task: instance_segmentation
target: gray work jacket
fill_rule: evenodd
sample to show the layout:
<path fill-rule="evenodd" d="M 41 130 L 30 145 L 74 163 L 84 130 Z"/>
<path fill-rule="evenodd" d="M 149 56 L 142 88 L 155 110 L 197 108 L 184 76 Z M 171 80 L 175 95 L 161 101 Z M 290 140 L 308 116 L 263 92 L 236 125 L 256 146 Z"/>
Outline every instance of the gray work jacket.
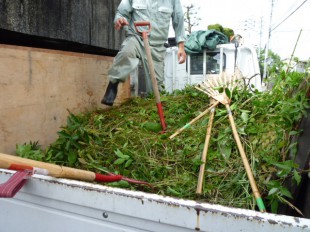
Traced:
<path fill-rule="evenodd" d="M 126 18 L 130 25 L 125 27 L 127 35 L 136 35 L 138 34 L 135 29 L 134 24 L 135 21 L 149 21 L 151 24 L 151 32 L 149 35 L 149 41 L 151 46 L 162 46 L 167 40 L 169 31 L 170 21 L 172 18 L 172 25 L 175 32 L 175 37 L 177 43 L 185 41 L 184 19 L 183 12 L 180 0 L 122 0 L 117 10 L 114 22 L 119 18 L 123 17 Z"/>

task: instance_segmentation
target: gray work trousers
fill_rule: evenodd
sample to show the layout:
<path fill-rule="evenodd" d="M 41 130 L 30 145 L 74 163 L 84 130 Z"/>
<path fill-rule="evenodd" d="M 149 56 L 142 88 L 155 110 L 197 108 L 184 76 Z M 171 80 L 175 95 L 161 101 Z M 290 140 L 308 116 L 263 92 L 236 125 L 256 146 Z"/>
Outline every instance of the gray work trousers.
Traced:
<path fill-rule="evenodd" d="M 152 92 L 152 83 L 150 78 L 150 74 L 148 66 L 147 59 L 143 43 L 140 39 L 135 36 L 128 36 L 123 42 L 120 50 L 114 59 L 113 64 L 111 68 L 108 72 L 108 77 L 111 82 L 114 83 L 117 81 L 124 82 L 128 78 L 130 74 L 138 65 L 140 60 L 142 62 L 146 76 L 146 88 L 147 92 Z M 164 90 L 164 61 L 166 52 L 166 48 L 162 45 L 163 46 L 150 46 L 158 87 L 160 91 Z"/>

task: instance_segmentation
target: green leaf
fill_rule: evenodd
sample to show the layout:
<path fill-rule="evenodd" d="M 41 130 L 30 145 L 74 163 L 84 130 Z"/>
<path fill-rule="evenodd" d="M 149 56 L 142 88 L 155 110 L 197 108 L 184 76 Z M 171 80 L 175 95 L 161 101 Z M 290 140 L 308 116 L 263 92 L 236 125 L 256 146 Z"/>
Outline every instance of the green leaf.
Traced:
<path fill-rule="evenodd" d="M 196 92 L 192 92 L 191 95 L 193 97 L 197 97 L 198 95 L 198 93 Z"/>
<path fill-rule="evenodd" d="M 69 119 L 76 123 L 77 124 L 81 122 L 79 120 L 74 114 L 70 113 Z"/>
<path fill-rule="evenodd" d="M 268 196 L 272 195 L 278 192 L 280 190 L 277 188 L 273 188 L 268 192 Z"/>
<path fill-rule="evenodd" d="M 71 138 L 71 136 L 67 133 L 63 131 L 58 132 L 56 133 L 61 137 L 67 138 Z"/>
<path fill-rule="evenodd" d="M 79 163 L 84 164 L 82 165 L 87 165 L 88 164 L 85 160 L 84 158 L 78 158 Z"/>
<path fill-rule="evenodd" d="M 106 185 L 113 187 L 125 188 L 129 188 L 130 186 L 130 185 L 127 181 L 121 180 L 121 181 L 109 183 Z"/>
<path fill-rule="evenodd" d="M 228 98 L 231 99 L 232 95 L 230 90 L 227 88 L 225 88 L 225 92 Z"/>
<path fill-rule="evenodd" d="M 201 159 L 196 157 L 196 159 L 195 157 L 192 161 L 195 166 L 199 166 L 204 163 L 202 161 Z"/>
<path fill-rule="evenodd" d="M 293 197 L 289 190 L 287 188 L 283 187 L 282 187 L 278 190 L 280 190 L 280 192 L 282 195 L 287 197 L 293 199 Z"/>
<path fill-rule="evenodd" d="M 296 135 L 300 133 L 299 131 L 290 131 L 289 134 L 291 136 Z"/>
<path fill-rule="evenodd" d="M 133 162 L 133 160 L 132 159 L 128 159 L 126 163 L 125 162 L 125 166 L 126 168 L 130 166 Z"/>
<path fill-rule="evenodd" d="M 279 204 L 278 201 L 279 200 L 273 200 L 271 203 L 271 209 L 272 213 L 277 213 Z"/>
<path fill-rule="evenodd" d="M 229 159 L 231 155 L 232 147 L 227 145 L 230 145 L 228 144 L 224 144 L 220 145 L 220 150 L 221 154 L 226 158 L 224 159 Z"/>
<path fill-rule="evenodd" d="M 129 155 L 125 155 L 124 153 L 123 158 L 126 160 L 130 159 L 130 156 Z"/>
<path fill-rule="evenodd" d="M 123 158 L 124 158 L 124 154 L 118 149 L 115 151 L 114 152 L 118 157 Z"/>
<path fill-rule="evenodd" d="M 243 111 L 242 110 L 241 118 L 245 124 L 246 122 L 247 124 L 249 117 L 249 116 L 247 112 Z"/>
<path fill-rule="evenodd" d="M 64 154 L 64 152 L 62 151 L 58 151 L 55 156 L 54 159 L 57 160 L 59 159 L 60 160 L 63 158 Z"/>
<path fill-rule="evenodd" d="M 160 123 L 150 122 L 146 122 L 143 126 L 146 130 L 151 131 L 157 133 L 161 131 L 162 129 L 161 125 Z"/>
<path fill-rule="evenodd" d="M 219 86 L 218 87 L 214 87 L 213 89 L 219 91 L 221 94 L 224 90 L 223 87 Z"/>
<path fill-rule="evenodd" d="M 52 151 L 47 151 L 45 159 L 46 162 L 50 161 L 53 155 Z"/>
<path fill-rule="evenodd" d="M 296 167 L 296 163 L 295 165 L 294 161 L 290 160 L 287 160 L 287 161 L 275 163 L 276 162 L 271 163 L 281 169 L 289 170 Z"/>
<path fill-rule="evenodd" d="M 299 185 L 301 181 L 301 175 L 295 170 L 293 171 L 295 182 L 296 180 L 297 185 Z"/>
<path fill-rule="evenodd" d="M 66 143 L 66 145 L 65 150 L 68 151 L 71 145 L 71 143 L 69 139 Z"/>
<path fill-rule="evenodd" d="M 176 196 L 180 196 L 181 194 L 181 193 L 175 190 L 169 186 L 168 185 L 167 191 L 172 194 Z"/>
<path fill-rule="evenodd" d="M 126 160 L 127 159 L 119 158 L 113 163 L 117 165 L 123 164 Z"/>
<path fill-rule="evenodd" d="M 73 135 L 71 138 L 71 140 L 78 140 L 79 139 L 79 135 Z"/>
<path fill-rule="evenodd" d="M 238 106 L 237 103 L 233 103 L 230 107 L 231 111 L 235 110 L 237 107 Z"/>
<path fill-rule="evenodd" d="M 70 152 L 68 156 L 69 165 L 71 166 L 75 166 L 74 165 L 77 160 L 77 154 L 74 152 Z"/>
<path fill-rule="evenodd" d="M 277 180 L 272 180 L 267 183 L 269 187 L 279 188 L 281 185 L 281 183 Z"/>

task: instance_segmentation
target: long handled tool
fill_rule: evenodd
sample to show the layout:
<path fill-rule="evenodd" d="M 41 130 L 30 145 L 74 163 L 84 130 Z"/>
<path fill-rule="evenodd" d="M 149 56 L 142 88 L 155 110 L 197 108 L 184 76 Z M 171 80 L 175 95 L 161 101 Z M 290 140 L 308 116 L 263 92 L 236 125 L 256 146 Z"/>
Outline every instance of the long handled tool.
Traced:
<path fill-rule="evenodd" d="M 160 98 L 160 94 L 158 88 L 154 66 L 151 54 L 151 52 L 148 39 L 148 34 L 149 34 L 151 30 L 151 26 L 150 22 L 144 21 L 136 21 L 135 23 L 134 21 L 135 28 L 137 32 L 142 34 L 142 36 L 146 53 L 152 84 L 154 95 L 155 95 L 158 112 L 160 119 L 161 125 L 163 132 L 166 131 L 167 126 L 166 125 L 163 112 L 162 105 Z M 139 27 L 143 27 L 148 29 L 145 30 L 140 30 Z"/>
<path fill-rule="evenodd" d="M 213 104 L 199 115 L 184 126 L 176 131 L 176 132 L 168 138 L 172 139 L 182 132 L 183 131 L 188 128 L 197 121 L 209 112 L 214 108 L 221 102 L 217 101 Z"/>
<path fill-rule="evenodd" d="M 124 180 L 130 183 L 147 185 L 153 187 L 149 183 L 141 181 L 131 179 L 123 176 L 110 173 L 107 175 L 96 173 L 89 171 L 72 168 L 33 160 L 28 159 L 10 155 L 0 153 L 0 168 L 12 170 L 30 170 L 36 173 L 40 174 L 47 175 L 59 178 L 65 178 L 85 181 L 94 182 L 92 181 L 105 182 L 114 182 Z"/>
<path fill-rule="evenodd" d="M 254 178 L 248 161 L 244 150 L 240 140 L 230 108 L 230 100 L 226 93 L 225 88 L 232 92 L 234 88 L 238 85 L 240 80 L 241 80 L 242 76 L 239 70 L 236 70 L 234 76 L 227 77 L 225 73 L 216 77 L 207 79 L 207 81 L 195 87 L 195 88 L 211 97 L 216 101 L 213 105 L 192 121 L 191 123 L 197 122 L 196 121 L 208 112 L 216 107 L 220 103 L 224 104 L 226 108 L 228 113 L 229 119 L 233 133 L 235 139 L 248 177 L 258 207 L 261 212 L 265 212 L 266 210 L 262 199 L 258 189 Z M 211 129 L 213 121 L 214 113 L 212 110 L 211 112 L 205 142 L 204 148 L 202 156 L 202 163 L 200 167 L 200 171 L 198 179 L 198 183 L 196 193 L 199 194 L 201 193 L 203 177 L 204 172 L 205 168 L 206 156 L 208 148 L 210 137 Z M 187 125 L 180 129 L 174 134 L 169 138 L 171 139 L 180 133 L 189 126 Z M 221 93 L 217 90 L 221 88 L 221 89 L 225 90 Z"/>
<path fill-rule="evenodd" d="M 210 142 L 212 126 L 214 118 L 215 111 L 215 107 L 214 106 L 211 110 L 207 130 L 204 147 L 201 160 L 202 162 L 202 164 L 200 166 L 200 170 L 199 174 L 197 187 L 196 192 L 197 194 L 201 194 L 202 190 L 202 186 L 203 182 L 205 169 L 207 152 L 208 152 L 209 142 Z"/>
<path fill-rule="evenodd" d="M 222 103 L 226 107 L 228 114 L 229 119 L 235 140 L 245 168 L 256 202 L 258 207 L 261 212 L 265 212 L 266 210 L 262 199 L 258 189 L 252 172 L 243 147 L 240 140 L 236 127 L 232 114 L 230 107 L 230 100 L 225 91 L 224 90 L 221 94 L 217 89 L 221 87 L 225 90 L 225 88 L 229 89 L 232 93 L 233 88 L 237 85 L 238 77 L 241 74 L 236 74 L 229 78 L 225 78 L 223 74 L 220 78 L 212 78 L 214 79 L 209 78 L 206 82 L 202 83 L 200 86 L 204 92 L 208 94 L 209 96 Z"/>

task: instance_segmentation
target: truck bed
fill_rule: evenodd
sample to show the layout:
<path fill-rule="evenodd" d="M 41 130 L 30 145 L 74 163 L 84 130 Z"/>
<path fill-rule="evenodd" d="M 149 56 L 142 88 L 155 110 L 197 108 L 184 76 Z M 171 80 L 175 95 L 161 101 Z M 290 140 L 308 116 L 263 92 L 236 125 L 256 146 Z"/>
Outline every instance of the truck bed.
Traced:
<path fill-rule="evenodd" d="M 310 219 L 286 216 L 228 207 L 189 200 L 179 199 L 141 192 L 109 187 L 97 184 L 39 175 L 33 175 L 14 198 L 0 198 L 0 218 L 1 232 L 24 231 L 39 232 L 61 231 L 90 232 L 107 231 L 111 232 L 122 231 L 197 231 L 249 231 L 254 232 L 263 231 L 267 232 L 272 231 L 310 231 Z M 0 169 L 0 183 L 4 182 L 10 178 L 14 171 Z"/>

